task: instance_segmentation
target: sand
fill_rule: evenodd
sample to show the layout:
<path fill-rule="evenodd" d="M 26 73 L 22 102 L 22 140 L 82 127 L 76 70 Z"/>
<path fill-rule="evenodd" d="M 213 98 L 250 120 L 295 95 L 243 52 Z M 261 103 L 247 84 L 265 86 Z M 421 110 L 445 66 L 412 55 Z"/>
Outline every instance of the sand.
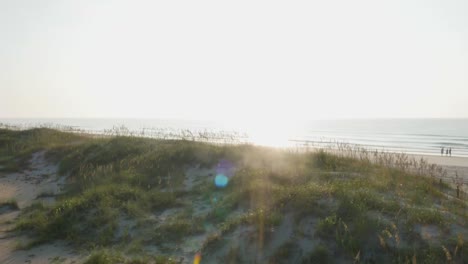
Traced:
<path fill-rule="evenodd" d="M 468 166 L 468 158 L 464 157 L 452 157 L 442 156 L 422 155 L 409 155 L 418 159 L 423 158 L 429 162 L 435 164 L 443 166 L 449 166 L 462 167 L 467 168 Z"/>
<path fill-rule="evenodd" d="M 58 241 L 53 243 L 43 245 L 26 250 L 15 250 L 18 244 L 26 243 L 31 239 L 24 236 L 19 236 L 11 231 L 14 226 L 14 222 L 17 218 L 21 210 L 35 202 L 55 203 L 53 196 L 60 193 L 66 178 L 57 176 L 57 165 L 51 164 L 47 162 L 44 156 L 45 152 L 38 152 L 33 154 L 30 160 L 29 168 L 19 173 L 13 173 L 0 175 L 0 201 L 15 199 L 17 202 L 19 210 L 6 207 L 0 208 L 0 263 L 30 263 L 34 264 L 51 263 L 75 263 L 79 259 L 79 255 L 63 242 Z M 41 197 L 45 195 L 46 193 L 48 197 Z"/>
<path fill-rule="evenodd" d="M 435 164 L 444 168 L 448 175 L 443 179 L 451 184 L 455 185 L 457 181 L 459 183 L 463 183 L 463 184 L 461 189 L 466 192 L 468 191 L 468 158 L 462 157 L 433 156 L 427 155 L 410 155 L 418 159 L 424 158 L 428 163 Z M 458 179 L 456 178 L 458 175 Z"/>

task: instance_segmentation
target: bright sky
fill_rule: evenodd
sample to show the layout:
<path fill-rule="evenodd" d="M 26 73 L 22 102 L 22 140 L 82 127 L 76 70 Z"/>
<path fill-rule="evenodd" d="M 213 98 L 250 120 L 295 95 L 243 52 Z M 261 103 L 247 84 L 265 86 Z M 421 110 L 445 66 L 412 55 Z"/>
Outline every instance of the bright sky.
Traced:
<path fill-rule="evenodd" d="M 216 0 L 124 1 L 110 0 L 66 1 L 6 0 L 0 2 L 0 117 L 114 117 L 212 119 L 286 119 L 405 117 L 468 117 L 468 1 L 460 0 L 320 1 L 262 1 L 250 0 L 222 1 Z"/>

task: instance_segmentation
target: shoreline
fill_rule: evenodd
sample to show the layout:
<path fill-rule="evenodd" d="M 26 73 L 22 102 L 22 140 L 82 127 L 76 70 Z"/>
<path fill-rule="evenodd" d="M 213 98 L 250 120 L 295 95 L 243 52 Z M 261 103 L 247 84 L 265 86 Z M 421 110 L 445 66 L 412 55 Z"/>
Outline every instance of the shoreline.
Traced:
<path fill-rule="evenodd" d="M 332 148 L 347 145 L 354 148 L 362 148 L 373 151 L 399 153 L 403 152 L 408 155 L 427 156 L 440 156 L 441 147 L 451 147 L 453 151 L 453 157 L 468 157 L 467 132 L 461 131 L 461 135 L 454 136 L 448 133 L 425 131 L 414 132 L 408 131 L 395 131 L 390 128 L 389 132 L 383 128 L 376 131 L 365 132 L 358 130 L 340 131 L 340 127 L 350 125 L 345 122 L 336 129 L 332 127 L 318 125 L 316 129 L 304 127 L 297 128 L 297 131 L 288 130 L 275 132 L 275 127 L 267 127 L 258 131 L 246 129 L 232 124 L 224 126 L 217 124 L 207 125 L 203 123 L 168 120 L 164 122 L 156 119 L 151 122 L 138 121 L 138 119 L 131 121 L 107 119 L 97 120 L 84 119 L 79 122 L 65 119 L 50 120 L 32 119 L 28 122 L 15 122 L 11 120 L 0 119 L 0 127 L 12 130 L 26 130 L 34 128 L 45 128 L 97 137 L 120 136 L 130 136 L 163 139 L 179 139 L 206 142 L 236 144 L 248 144 L 283 148 Z"/>
<path fill-rule="evenodd" d="M 308 147 L 300 146 L 281 147 L 267 146 L 253 142 L 233 141 L 235 142 L 226 142 L 226 138 L 223 137 L 215 139 L 205 138 L 191 138 L 184 134 L 171 134 L 152 136 L 138 133 L 129 130 L 121 131 L 117 128 L 112 131 L 104 131 L 94 132 L 66 127 L 69 129 L 64 129 L 64 127 L 46 127 L 46 128 L 68 133 L 76 134 L 83 137 L 100 138 L 109 138 L 117 136 L 124 136 L 148 138 L 163 140 L 185 140 L 216 144 L 224 144 L 229 145 L 234 144 L 250 144 L 254 146 L 265 147 L 287 150 L 287 149 L 294 150 L 302 149 L 302 151 L 315 151 L 321 149 L 337 154 L 341 152 L 347 152 L 347 150 L 339 150 L 334 146 L 321 147 L 313 146 Z M 468 157 L 458 156 L 444 156 L 433 154 L 419 154 L 408 152 L 386 151 L 381 152 L 396 155 L 403 154 L 415 160 L 423 159 L 430 164 L 434 164 L 441 167 L 446 170 L 447 174 L 446 173 L 447 178 L 461 177 L 465 183 L 464 185 L 468 187 Z M 0 123 L 0 128 L 11 130 L 15 130 L 14 127 L 1 127 L 2 123 Z M 344 145 L 353 146 L 352 144 L 343 143 Z M 372 152 L 372 149 L 366 149 L 367 151 Z M 354 153 L 355 149 L 349 149 Z M 340 145 L 341 143 L 334 143 Z"/>

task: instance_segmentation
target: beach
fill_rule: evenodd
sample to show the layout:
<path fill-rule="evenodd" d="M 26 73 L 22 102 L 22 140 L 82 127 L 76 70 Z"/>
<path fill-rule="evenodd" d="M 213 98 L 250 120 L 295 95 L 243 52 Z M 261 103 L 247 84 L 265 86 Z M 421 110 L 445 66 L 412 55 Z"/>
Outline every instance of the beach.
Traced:
<path fill-rule="evenodd" d="M 468 185 L 468 158 L 464 157 L 452 157 L 442 156 L 420 155 L 409 155 L 417 159 L 421 159 L 421 158 L 425 159 L 428 163 L 435 164 L 444 168 L 447 172 L 447 176 L 452 178 L 457 176 L 463 179 L 465 186 Z"/>
<path fill-rule="evenodd" d="M 25 119 L 0 119 L 0 127 L 11 125 L 21 129 L 36 127 L 46 127 L 66 131 L 72 131 L 98 135 L 131 135 L 160 138 L 180 138 L 193 139 L 204 140 L 205 136 L 220 142 L 228 143 L 232 141 L 252 143 L 257 145 L 278 146 L 291 146 L 328 147 L 340 144 L 348 144 L 352 146 L 373 150 L 420 155 L 440 155 L 441 148 L 452 148 L 453 157 L 468 157 L 468 119 L 358 119 L 298 121 L 293 123 L 271 122 L 258 121 L 262 126 L 250 126 L 241 122 L 192 120 L 164 119 Z M 203 137 L 196 138 L 199 134 Z"/>
<path fill-rule="evenodd" d="M 321 256 L 336 259 L 338 263 L 349 263 L 357 254 L 354 247 L 341 244 L 328 235 L 338 228 L 344 239 L 348 234 L 363 241 L 371 241 L 387 230 L 394 237 L 406 226 L 412 226 L 412 236 L 418 238 L 422 253 L 413 257 L 422 263 L 427 257 L 423 248 L 430 244 L 439 251 L 443 242 L 458 236 L 466 236 L 466 196 L 463 192 L 458 199 L 453 177 L 456 173 L 465 180 L 468 174 L 467 158 L 409 155 L 396 152 L 371 152 L 360 149 L 307 149 L 307 153 L 294 150 L 251 145 L 225 145 L 195 142 L 190 140 L 166 141 L 135 137 L 107 137 L 99 138 L 44 129 L 27 131 L 3 131 L 3 138 L 10 138 L 11 146 L 2 156 L 0 178 L 0 259 L 0 263 L 93 263 L 97 259 L 112 259 L 108 263 L 130 263 L 122 260 L 136 260 L 146 264 L 152 258 L 168 260 L 175 259 L 179 263 L 190 263 L 194 255 L 201 252 L 204 263 L 218 263 L 222 260 L 234 260 L 238 263 L 255 262 L 268 263 L 298 263 Z M 364 260 L 377 258 L 369 252 L 379 252 L 378 259 L 392 259 L 385 253 L 388 246 L 393 248 L 392 239 L 382 237 L 382 243 L 360 243 L 359 248 Z M 445 184 L 441 184 L 430 176 L 442 177 Z M 87 246 L 99 243 L 103 250 Z M 450 232 L 444 232 L 444 226 L 452 225 Z M 362 223 L 366 223 L 366 232 L 361 233 Z M 446 172 L 428 164 L 440 165 Z M 458 261 L 464 257 L 460 254 L 453 257 Z M 18 155 L 27 151 L 28 156 Z M 446 245 L 452 249 L 458 245 Z M 408 244 L 413 242 L 404 237 Z M 146 254 L 148 259 L 139 257 Z M 323 249 L 317 250 L 319 243 Z"/>
<path fill-rule="evenodd" d="M 429 162 L 435 164 L 446 167 L 457 167 L 464 168 L 468 167 L 468 158 L 466 157 L 450 157 L 444 156 L 424 155 L 411 155 L 418 159 L 423 158 Z"/>

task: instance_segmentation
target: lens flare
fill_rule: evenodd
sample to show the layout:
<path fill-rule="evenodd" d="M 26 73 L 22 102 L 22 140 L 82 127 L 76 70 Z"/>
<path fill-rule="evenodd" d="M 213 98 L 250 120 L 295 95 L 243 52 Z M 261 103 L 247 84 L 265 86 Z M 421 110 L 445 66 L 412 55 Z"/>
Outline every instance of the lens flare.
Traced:
<path fill-rule="evenodd" d="M 223 188 L 227 186 L 229 181 L 228 177 L 222 174 L 217 174 L 215 178 L 215 183 L 216 187 L 221 188 Z"/>
<path fill-rule="evenodd" d="M 216 171 L 216 175 L 214 181 L 216 187 L 220 188 L 224 188 L 228 185 L 230 177 L 234 176 L 235 169 L 234 165 L 232 162 L 223 159 L 217 164 Z"/>
<path fill-rule="evenodd" d="M 199 252 L 198 251 L 195 255 L 194 259 L 193 264 L 200 264 L 201 258 L 201 253 Z"/>

